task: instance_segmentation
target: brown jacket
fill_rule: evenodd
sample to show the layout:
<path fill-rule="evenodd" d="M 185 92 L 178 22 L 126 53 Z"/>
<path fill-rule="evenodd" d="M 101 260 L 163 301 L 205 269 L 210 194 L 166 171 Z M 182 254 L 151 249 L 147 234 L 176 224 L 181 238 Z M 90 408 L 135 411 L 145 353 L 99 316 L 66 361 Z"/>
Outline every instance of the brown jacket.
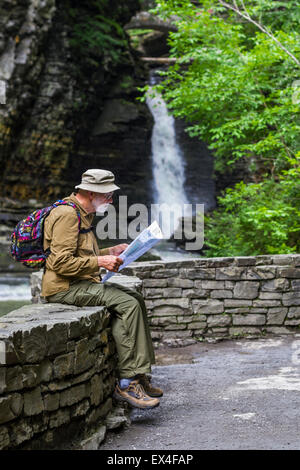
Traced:
<path fill-rule="evenodd" d="M 50 248 L 51 252 L 47 259 L 42 282 L 42 296 L 46 297 L 62 291 L 69 290 L 70 281 L 88 279 L 94 282 L 100 282 L 99 270 L 97 256 L 109 255 L 109 248 L 99 250 L 96 238 L 92 231 L 85 233 L 78 233 L 78 217 L 74 208 L 66 205 L 61 205 L 52 210 L 45 220 L 44 225 L 44 250 Z M 93 214 L 88 214 L 85 209 L 81 206 L 74 193 L 68 197 L 64 198 L 66 201 L 75 203 L 80 212 L 81 220 L 81 229 L 89 228 L 94 217 Z"/>

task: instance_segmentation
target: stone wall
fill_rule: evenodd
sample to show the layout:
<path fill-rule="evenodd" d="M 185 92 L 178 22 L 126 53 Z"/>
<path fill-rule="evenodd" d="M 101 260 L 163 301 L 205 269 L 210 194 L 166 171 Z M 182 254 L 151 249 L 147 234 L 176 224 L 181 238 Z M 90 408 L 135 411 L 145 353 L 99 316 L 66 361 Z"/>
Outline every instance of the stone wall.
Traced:
<path fill-rule="evenodd" d="M 96 307 L 80 308 L 58 304 L 38 304 L 23 307 L 8 314 L 0 319 L 0 449 L 17 448 L 26 449 L 71 448 L 95 449 L 104 438 L 106 430 L 128 422 L 123 408 L 117 408 L 111 400 L 115 384 L 116 353 L 109 325 L 109 314 L 105 307 Z"/>
<path fill-rule="evenodd" d="M 200 340 L 215 340 L 236 337 L 257 337 L 268 333 L 275 334 L 285 334 L 294 333 L 300 326 L 300 255 L 262 255 L 262 256 L 211 258 L 201 258 L 184 261 L 163 262 L 159 261 L 140 263 L 136 262 L 121 272 L 130 275 L 134 275 L 142 279 L 142 290 L 147 306 L 152 335 L 155 345 L 166 344 L 170 346 L 187 345 Z"/>

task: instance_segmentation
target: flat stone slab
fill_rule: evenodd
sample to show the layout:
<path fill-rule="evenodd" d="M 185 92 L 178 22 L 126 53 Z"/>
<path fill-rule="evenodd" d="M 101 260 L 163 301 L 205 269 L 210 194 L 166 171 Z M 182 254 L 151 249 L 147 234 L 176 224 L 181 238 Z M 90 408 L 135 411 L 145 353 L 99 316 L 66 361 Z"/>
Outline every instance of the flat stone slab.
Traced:
<path fill-rule="evenodd" d="M 0 323 L 0 339 L 5 330 L 16 331 L 27 327 L 30 328 L 35 324 L 44 324 L 50 321 L 69 323 L 80 320 L 85 318 L 88 319 L 90 315 L 100 313 L 106 311 L 106 306 L 86 307 L 78 307 L 64 304 L 54 303 L 46 303 L 44 304 L 36 304 L 26 305 L 9 313 L 2 317 Z"/>
<path fill-rule="evenodd" d="M 107 283 L 114 283 L 122 285 L 126 287 L 140 291 L 141 291 L 142 284 L 142 280 L 135 276 L 129 276 L 117 273 L 108 280 Z"/>
<path fill-rule="evenodd" d="M 110 314 L 105 306 L 87 307 L 79 307 L 56 303 L 48 303 L 44 304 L 33 304 L 24 306 L 7 314 L 1 318 L 0 325 L 0 365 L 7 365 L 39 362 L 48 356 L 55 353 L 57 354 L 67 352 L 68 346 L 68 342 L 85 335 L 89 336 L 101 331 L 109 322 Z"/>

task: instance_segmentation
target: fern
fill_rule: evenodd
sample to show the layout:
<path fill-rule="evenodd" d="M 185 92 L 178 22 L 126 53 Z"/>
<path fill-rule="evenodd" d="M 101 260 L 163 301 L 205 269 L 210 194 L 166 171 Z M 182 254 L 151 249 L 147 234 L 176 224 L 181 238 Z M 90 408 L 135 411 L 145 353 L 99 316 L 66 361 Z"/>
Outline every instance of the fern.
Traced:
<path fill-rule="evenodd" d="M 124 32 L 121 26 L 115 21 L 100 14 L 97 14 L 93 17 L 85 17 L 85 19 L 74 25 L 72 36 L 70 40 L 70 44 L 78 49 L 82 55 L 87 55 L 94 54 L 98 56 L 100 55 L 104 55 L 108 56 L 115 61 L 119 61 L 120 58 L 124 49 L 127 44 Z"/>

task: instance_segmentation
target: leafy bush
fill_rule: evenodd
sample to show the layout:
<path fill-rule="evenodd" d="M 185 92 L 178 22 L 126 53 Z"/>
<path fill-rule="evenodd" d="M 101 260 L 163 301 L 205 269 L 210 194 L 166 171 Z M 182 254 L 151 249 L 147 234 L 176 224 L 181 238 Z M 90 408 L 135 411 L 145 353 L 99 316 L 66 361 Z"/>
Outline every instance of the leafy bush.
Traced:
<path fill-rule="evenodd" d="M 283 173 L 278 182 L 271 178 L 257 184 L 240 182 L 233 188 L 227 188 L 223 196 L 218 198 L 219 208 L 210 216 L 205 216 L 204 237 L 206 247 L 205 256 L 227 256 L 292 253 L 300 252 L 300 169 L 299 160 L 294 159 L 289 162 L 293 167 Z"/>

